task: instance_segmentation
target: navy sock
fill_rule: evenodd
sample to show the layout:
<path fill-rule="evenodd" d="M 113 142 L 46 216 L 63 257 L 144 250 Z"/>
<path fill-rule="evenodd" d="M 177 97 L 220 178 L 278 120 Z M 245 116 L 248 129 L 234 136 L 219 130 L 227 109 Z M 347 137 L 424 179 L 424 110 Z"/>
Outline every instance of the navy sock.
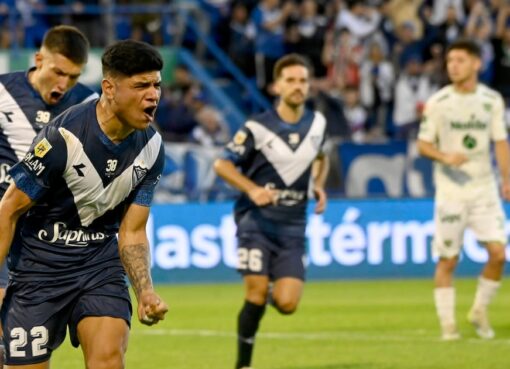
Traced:
<path fill-rule="evenodd" d="M 247 301 L 246 300 L 238 316 L 238 353 L 236 365 L 236 369 L 250 366 L 255 338 L 256 333 L 258 329 L 260 320 L 261 320 L 264 314 L 266 305 L 257 305 Z"/>

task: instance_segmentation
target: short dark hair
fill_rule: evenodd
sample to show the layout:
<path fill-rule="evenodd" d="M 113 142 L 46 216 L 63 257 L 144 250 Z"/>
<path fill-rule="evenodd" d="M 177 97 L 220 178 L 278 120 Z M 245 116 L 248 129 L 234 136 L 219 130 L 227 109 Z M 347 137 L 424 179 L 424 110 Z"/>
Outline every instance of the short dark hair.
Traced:
<path fill-rule="evenodd" d="M 305 67 L 310 73 L 311 71 L 310 66 L 306 58 L 298 54 L 293 53 L 284 56 L 279 59 L 276 63 L 273 70 L 273 77 L 275 81 L 281 76 L 282 70 L 288 67 L 297 65 Z"/>
<path fill-rule="evenodd" d="M 454 41 L 447 47 L 446 54 L 453 50 L 461 50 L 465 51 L 469 54 L 476 57 L 481 58 L 482 55 L 480 45 L 479 47 L 478 43 L 471 39 L 463 38 L 461 38 Z"/>
<path fill-rule="evenodd" d="M 118 41 L 107 47 L 102 56 L 102 69 L 105 76 L 109 74 L 121 75 L 129 77 L 141 73 L 151 71 L 160 71 L 163 67 L 163 60 L 159 52 L 152 46 L 144 42 L 131 40 Z"/>
<path fill-rule="evenodd" d="M 88 58 L 89 42 L 82 32 L 75 27 L 66 25 L 59 25 L 49 29 L 44 36 L 42 46 L 53 53 L 58 53 L 64 56 L 76 64 L 85 64 Z"/>

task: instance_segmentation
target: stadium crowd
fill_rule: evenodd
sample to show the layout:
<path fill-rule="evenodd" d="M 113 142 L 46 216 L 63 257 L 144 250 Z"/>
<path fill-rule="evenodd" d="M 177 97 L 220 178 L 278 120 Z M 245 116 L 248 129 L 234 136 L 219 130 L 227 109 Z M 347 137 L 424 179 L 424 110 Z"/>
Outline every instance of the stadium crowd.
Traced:
<path fill-rule="evenodd" d="M 334 136 L 349 137 L 359 142 L 390 137 L 398 139 L 414 138 L 425 100 L 447 82 L 444 65 L 444 52 L 447 45 L 461 35 L 475 39 L 482 47 L 484 66 L 480 77 L 482 82 L 495 87 L 508 100 L 510 96 L 510 37 L 509 6 L 505 0 L 381 0 L 289 1 L 265 0 L 257 1 L 243 0 L 233 3 L 226 22 L 219 22 L 218 29 L 228 23 L 229 30 L 222 33 L 228 36 L 219 40 L 231 57 L 246 74 L 255 76 L 260 87 L 268 88 L 269 72 L 275 60 L 287 52 L 296 52 L 307 56 L 313 64 L 316 78 L 313 83 L 314 101 L 327 117 L 330 124 L 330 133 Z"/>
<path fill-rule="evenodd" d="M 211 29 L 209 33 L 246 75 L 256 80 L 259 87 L 272 99 L 271 71 L 275 61 L 285 53 L 296 52 L 305 55 L 313 63 L 315 78 L 312 84 L 312 105 L 325 113 L 328 120 L 330 136 L 362 142 L 380 141 L 388 138 L 401 139 L 414 138 L 425 100 L 447 82 L 444 66 L 444 51 L 447 45 L 461 35 L 475 39 L 482 46 L 484 66 L 480 77 L 481 81 L 499 90 L 506 99 L 510 100 L 510 6 L 503 0 L 242 0 L 199 0 L 200 4 Z M 188 75 L 183 83 L 178 75 L 188 73 L 182 68 L 176 71 L 176 82 L 168 88 L 161 107 L 158 121 L 168 140 L 199 142 L 208 145 L 223 145 L 230 134 L 220 111 L 207 104 L 207 97 Z M 0 10 L 2 27 L 1 46 L 8 47 L 12 34 L 7 23 L 8 8 L 16 6 L 19 12 L 19 36 L 24 47 L 39 47 L 41 36 L 48 27 L 60 23 L 72 23 L 85 32 L 94 47 L 105 45 L 104 33 L 97 25 L 104 21 L 99 14 L 86 14 L 79 11 L 88 5 L 99 6 L 100 0 L 0 0 Z M 162 46 L 164 29 L 160 15 L 151 14 L 133 15 L 114 16 L 116 37 L 144 40 Z M 70 6 L 74 12 L 61 16 L 36 12 L 47 5 Z M 141 1 L 119 0 L 116 5 L 136 5 Z M 141 3 L 162 4 L 161 1 L 146 0 Z"/>

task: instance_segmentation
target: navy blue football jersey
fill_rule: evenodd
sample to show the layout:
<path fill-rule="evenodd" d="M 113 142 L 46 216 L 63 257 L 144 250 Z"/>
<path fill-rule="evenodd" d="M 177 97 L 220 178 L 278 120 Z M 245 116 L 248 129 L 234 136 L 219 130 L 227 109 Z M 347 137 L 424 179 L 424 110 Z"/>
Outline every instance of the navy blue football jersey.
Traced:
<path fill-rule="evenodd" d="M 246 194 L 241 194 L 235 205 L 235 215 L 238 225 L 244 231 L 257 231 L 262 230 L 269 233 L 303 233 L 306 220 L 306 209 L 309 189 L 311 184 L 311 171 L 312 163 L 322 151 L 326 132 L 326 122 L 324 116 L 318 112 L 306 110 L 299 122 L 292 124 L 282 121 L 275 110 L 270 110 L 251 119 L 235 134 L 232 140 L 226 147 L 226 159 L 231 160 L 248 177 L 258 185 L 279 190 L 278 204 L 259 207 L 252 202 Z"/>
<path fill-rule="evenodd" d="M 16 280 L 34 280 L 68 278 L 100 269 L 109 269 L 109 273 L 122 268 L 119 257 L 116 234 L 127 206 L 132 203 L 148 207 L 152 201 L 154 189 L 160 178 L 164 161 L 164 151 L 161 137 L 152 126 L 142 131 L 135 131 L 119 144 L 114 144 L 102 131 L 96 117 L 96 99 L 70 108 L 41 130 L 23 159 L 11 169 L 10 174 L 17 187 L 37 203 L 27 213 L 22 223 L 18 226 L 8 259 L 11 276 Z"/>
<path fill-rule="evenodd" d="M 28 72 L 17 72 L 0 75 L 0 197 L 2 196 L 11 181 L 7 173 L 11 166 L 23 158 L 30 146 L 37 133 L 54 118 L 68 108 L 79 103 L 97 98 L 98 94 L 87 87 L 79 83 L 66 93 L 56 105 L 47 105 L 39 94 L 28 81 Z"/>

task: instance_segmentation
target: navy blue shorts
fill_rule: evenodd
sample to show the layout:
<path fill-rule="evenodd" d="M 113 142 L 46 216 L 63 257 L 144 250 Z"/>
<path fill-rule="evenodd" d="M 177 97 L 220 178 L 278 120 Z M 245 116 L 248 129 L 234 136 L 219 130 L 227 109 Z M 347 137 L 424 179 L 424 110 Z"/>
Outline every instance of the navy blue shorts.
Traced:
<path fill-rule="evenodd" d="M 305 280 L 305 267 L 304 263 L 305 255 L 305 238 L 282 235 L 272 235 L 261 233 L 244 233 L 239 236 L 238 243 L 238 266 L 237 270 L 243 275 L 267 275 L 273 281 L 285 277 L 292 277 Z"/>
<path fill-rule="evenodd" d="M 1 318 L 4 334 L 3 339 L 6 351 L 6 365 L 23 365 L 40 363 L 49 359 L 52 353 L 65 339 L 67 326 L 69 329 L 72 343 L 76 348 L 79 344 L 77 336 L 77 326 L 81 319 L 88 316 L 106 316 L 124 319 L 129 327 L 132 311 L 128 289 L 122 273 L 100 281 L 99 275 L 92 276 L 88 275 L 78 277 L 71 281 L 48 283 L 50 282 L 21 282 L 11 281 L 7 289 L 1 312 Z"/>

